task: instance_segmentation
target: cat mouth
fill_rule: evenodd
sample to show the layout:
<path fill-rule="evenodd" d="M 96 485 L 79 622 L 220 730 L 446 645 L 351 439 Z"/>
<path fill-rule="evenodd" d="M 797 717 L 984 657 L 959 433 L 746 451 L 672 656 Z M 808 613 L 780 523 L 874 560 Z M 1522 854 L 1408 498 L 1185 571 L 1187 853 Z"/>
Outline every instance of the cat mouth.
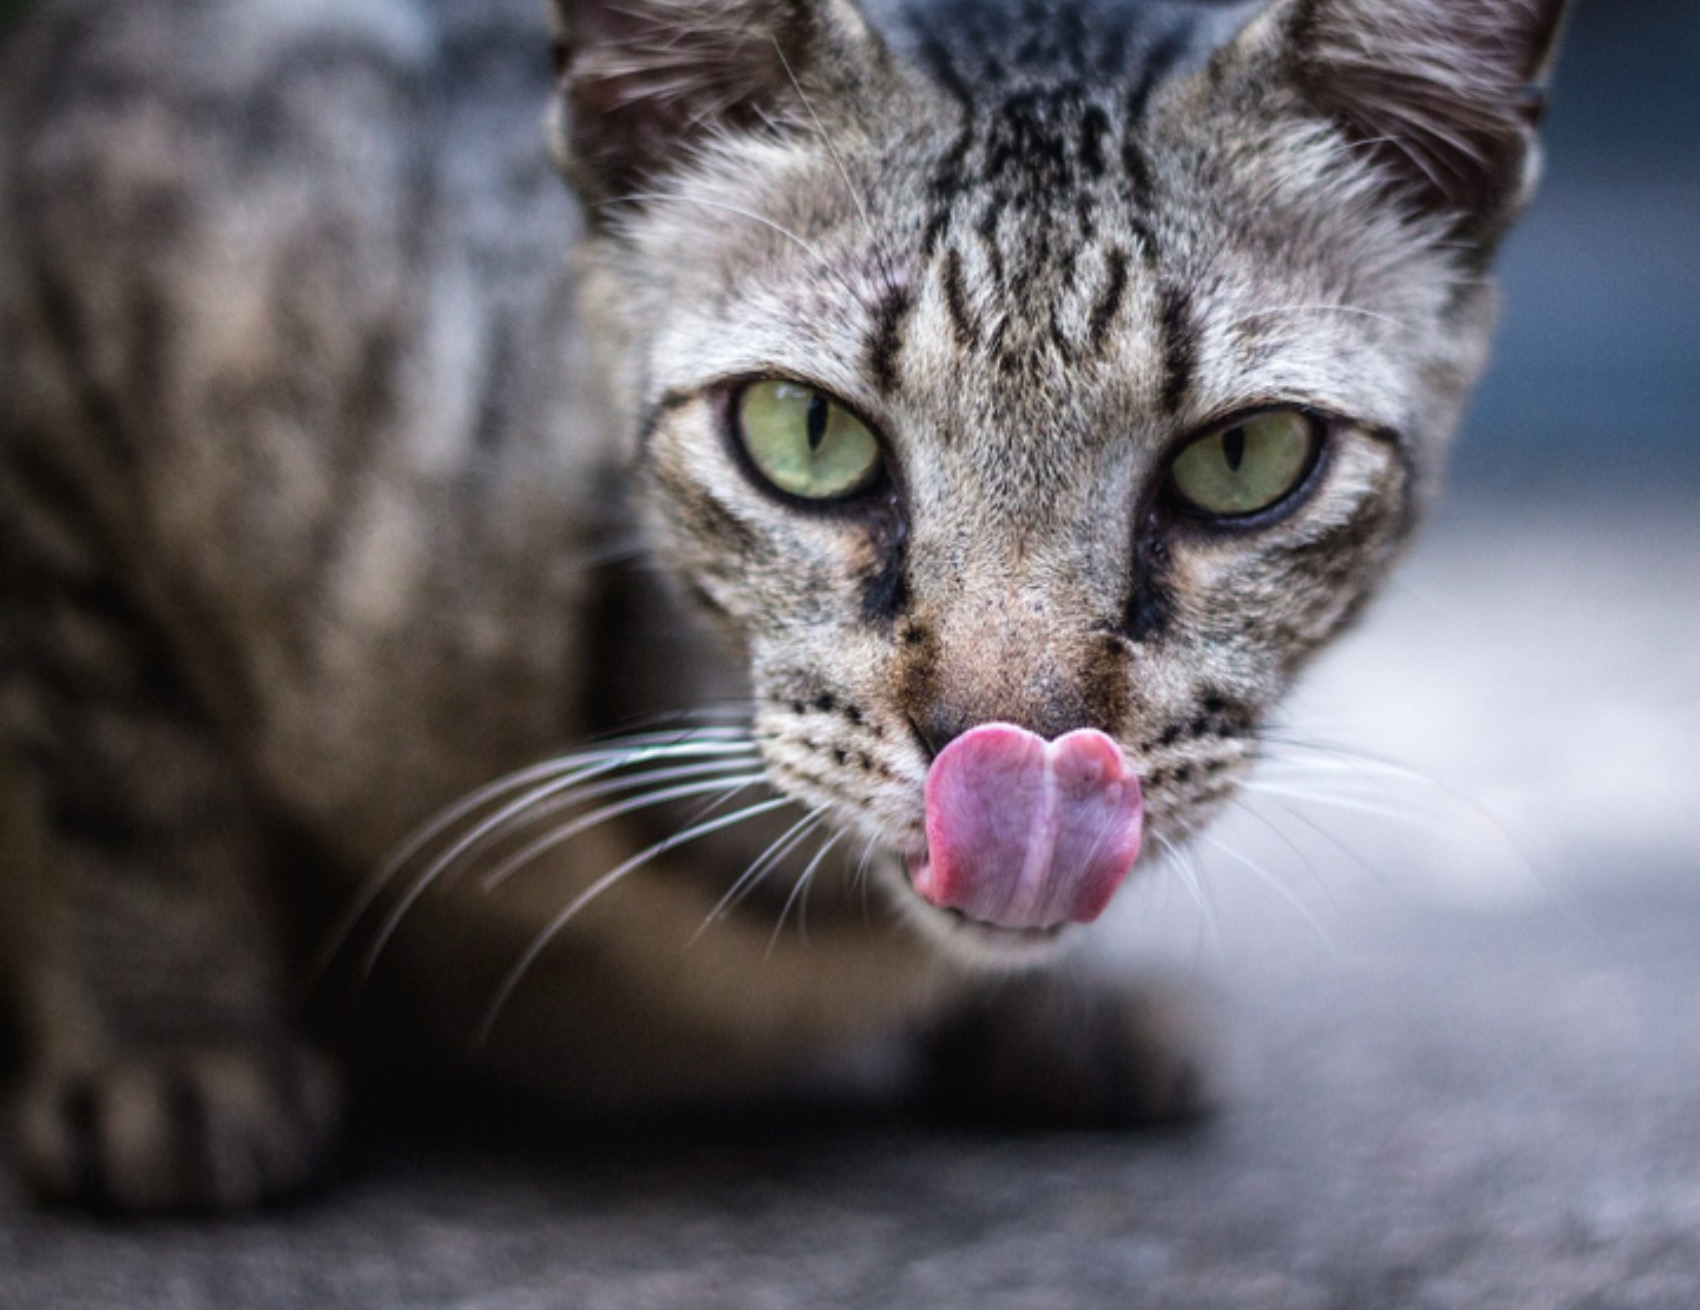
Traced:
<path fill-rule="evenodd" d="M 1103 913 L 1138 858 L 1143 815 L 1140 784 L 1120 747 L 1104 733 L 1085 728 L 1050 741 L 1013 724 L 983 724 L 951 742 L 933 761 L 926 780 L 926 848 L 907 858 L 910 885 L 925 902 L 1002 937 L 1026 940 L 1053 938 L 1069 925 L 1091 923 Z"/>

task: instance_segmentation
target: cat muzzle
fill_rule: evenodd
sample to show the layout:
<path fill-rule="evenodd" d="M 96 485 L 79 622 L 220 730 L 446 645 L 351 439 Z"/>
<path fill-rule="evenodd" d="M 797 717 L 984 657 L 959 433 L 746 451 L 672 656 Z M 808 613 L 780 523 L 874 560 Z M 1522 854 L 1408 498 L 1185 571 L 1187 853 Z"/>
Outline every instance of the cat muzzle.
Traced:
<path fill-rule="evenodd" d="M 1141 787 L 1120 747 L 1104 733 L 1089 729 L 1074 731 L 1051 741 L 1018 726 L 994 723 L 979 726 L 952 741 L 932 762 L 925 786 L 927 852 L 911 859 L 909 871 L 914 889 L 929 903 L 999 928 L 1030 931 L 1093 921 L 1102 913 L 1134 864 L 1139 852 L 1143 812 Z"/>

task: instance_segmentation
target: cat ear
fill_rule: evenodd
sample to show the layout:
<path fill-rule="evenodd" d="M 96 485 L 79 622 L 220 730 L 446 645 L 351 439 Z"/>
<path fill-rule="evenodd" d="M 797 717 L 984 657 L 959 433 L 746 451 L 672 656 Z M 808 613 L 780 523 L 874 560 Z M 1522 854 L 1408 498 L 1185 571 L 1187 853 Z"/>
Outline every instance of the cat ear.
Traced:
<path fill-rule="evenodd" d="M 811 121 L 817 102 L 859 65 L 879 57 L 877 40 L 847 0 L 554 0 L 557 109 L 553 132 L 557 158 L 598 213 L 641 204 L 643 194 L 688 161 L 706 139 L 730 132 L 779 131 Z"/>
<path fill-rule="evenodd" d="M 1296 88 L 1308 106 L 1335 121 L 1379 165 L 1392 187 L 1423 211 L 1452 217 L 1459 235 L 1489 246 L 1529 196 L 1539 175 L 1540 156 L 1537 132 L 1545 106 L 1545 84 L 1569 0 L 1292 0 L 1270 16 L 1278 26 L 1285 83 Z"/>

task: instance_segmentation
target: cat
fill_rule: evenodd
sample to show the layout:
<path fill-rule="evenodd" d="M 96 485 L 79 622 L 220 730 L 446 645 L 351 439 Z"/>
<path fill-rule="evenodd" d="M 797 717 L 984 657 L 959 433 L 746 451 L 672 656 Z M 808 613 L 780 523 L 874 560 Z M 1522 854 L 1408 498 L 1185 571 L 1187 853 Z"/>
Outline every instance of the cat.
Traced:
<path fill-rule="evenodd" d="M 39 0 L 0 55 L 0 700 L 12 811 L 0 882 L 24 1064 L 15 1117 L 20 1170 L 42 1197 L 132 1211 L 244 1207 L 312 1187 L 334 1156 L 345 1091 L 322 1026 L 303 1025 L 302 979 L 336 995 L 351 1047 L 459 1053 L 490 1077 L 605 1110 L 731 1097 L 887 1052 L 952 1113 L 1106 1126 L 1192 1113 L 1207 1095 L 1196 1063 L 1129 984 L 1070 962 L 1108 901 L 1229 803 L 1294 677 L 1362 610 L 1429 506 L 1496 313 L 1490 261 L 1539 173 L 1538 124 L 1564 0 L 1281 0 L 1239 5 L 1083 0 L 555 0 L 549 28 L 530 0 Z"/>

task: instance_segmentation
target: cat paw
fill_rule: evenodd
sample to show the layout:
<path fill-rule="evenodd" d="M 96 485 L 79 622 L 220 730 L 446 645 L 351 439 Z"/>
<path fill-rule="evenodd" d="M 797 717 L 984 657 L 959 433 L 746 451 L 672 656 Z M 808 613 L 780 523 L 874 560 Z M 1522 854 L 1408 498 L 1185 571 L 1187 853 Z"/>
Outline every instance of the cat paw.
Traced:
<path fill-rule="evenodd" d="M 1188 1124 L 1208 1117 L 1217 1106 L 1206 1073 L 1201 1028 L 1186 1006 L 1150 991 L 1111 986 L 1092 987 L 1059 979 L 1022 980 L 981 997 L 936 1029 L 925 1043 L 925 1105 L 930 1114 L 951 1122 L 1032 1128 L 1091 1129 Z"/>
<path fill-rule="evenodd" d="M 38 1075 L 24 1089 L 18 1121 L 18 1153 L 25 1177 L 45 1200 L 90 1208 L 143 1213 L 236 1210 L 298 1195 L 322 1180 L 332 1160 L 342 1111 L 342 1082 L 332 1062 L 308 1048 L 293 1044 L 282 1047 L 231 1047 L 161 1050 L 115 1059 L 103 1065 Z"/>

